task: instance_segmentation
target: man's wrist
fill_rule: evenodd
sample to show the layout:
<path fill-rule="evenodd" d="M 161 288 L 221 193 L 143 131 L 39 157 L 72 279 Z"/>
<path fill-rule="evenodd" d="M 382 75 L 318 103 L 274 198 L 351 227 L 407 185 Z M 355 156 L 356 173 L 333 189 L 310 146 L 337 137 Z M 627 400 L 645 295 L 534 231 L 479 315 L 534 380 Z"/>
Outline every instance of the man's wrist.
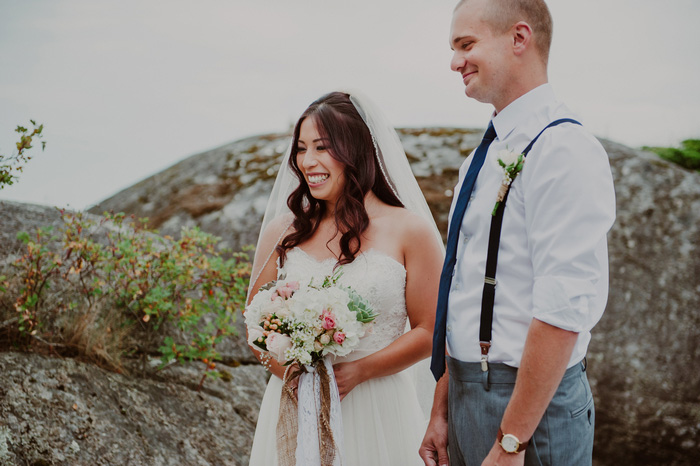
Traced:
<path fill-rule="evenodd" d="M 530 442 L 530 440 L 521 441 L 519 438 L 512 434 L 506 433 L 499 427 L 497 439 L 498 444 L 506 453 L 511 454 L 516 454 L 525 451 Z"/>
<path fill-rule="evenodd" d="M 437 381 L 433 402 L 433 404 L 430 415 L 431 419 L 436 418 L 447 420 L 448 416 L 449 378 L 447 370 L 444 375 Z"/>

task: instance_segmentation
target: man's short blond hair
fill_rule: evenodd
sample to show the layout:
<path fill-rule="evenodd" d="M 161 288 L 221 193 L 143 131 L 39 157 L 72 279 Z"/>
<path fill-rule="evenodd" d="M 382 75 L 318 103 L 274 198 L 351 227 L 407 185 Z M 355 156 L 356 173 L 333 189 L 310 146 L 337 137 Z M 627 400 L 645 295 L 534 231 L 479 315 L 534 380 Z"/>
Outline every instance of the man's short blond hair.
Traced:
<path fill-rule="evenodd" d="M 485 19 L 496 33 L 505 33 L 515 24 L 520 21 L 528 23 L 533 31 L 533 35 L 536 46 L 545 64 L 548 62 L 549 55 L 552 39 L 553 24 L 550 12 L 544 0 L 488 0 L 488 5 L 485 15 Z M 460 0 L 455 9 L 471 0 Z"/>

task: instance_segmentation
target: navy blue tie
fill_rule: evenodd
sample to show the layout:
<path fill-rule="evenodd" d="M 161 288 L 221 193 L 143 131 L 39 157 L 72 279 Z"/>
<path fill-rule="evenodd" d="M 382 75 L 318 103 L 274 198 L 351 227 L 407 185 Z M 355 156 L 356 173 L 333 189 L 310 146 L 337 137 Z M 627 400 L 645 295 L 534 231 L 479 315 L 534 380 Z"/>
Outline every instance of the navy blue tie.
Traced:
<path fill-rule="evenodd" d="M 483 164 L 491 142 L 495 139 L 496 133 L 492 123 L 490 122 L 481 142 L 474 154 L 472 161 L 462 184 L 449 226 L 445 260 L 440 280 L 439 291 L 434 331 L 431 370 L 437 381 L 445 373 L 445 346 L 448 300 L 454 268 L 456 261 L 456 254 L 460 228 L 476 179 Z"/>

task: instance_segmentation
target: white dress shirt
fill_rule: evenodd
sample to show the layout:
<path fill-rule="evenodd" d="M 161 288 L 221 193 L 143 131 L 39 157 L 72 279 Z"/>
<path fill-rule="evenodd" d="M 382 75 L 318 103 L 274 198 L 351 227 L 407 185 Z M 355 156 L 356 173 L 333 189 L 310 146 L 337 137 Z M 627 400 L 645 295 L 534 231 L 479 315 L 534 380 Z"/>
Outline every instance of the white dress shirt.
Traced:
<path fill-rule="evenodd" d="M 581 126 L 569 122 L 547 129 L 539 138 L 527 157 L 522 171 L 512 184 L 504 214 L 497 268 L 492 340 L 488 361 L 519 367 L 529 326 L 533 318 L 579 334 L 568 368 L 585 357 L 592 327 L 600 320 L 606 304 L 608 291 L 608 260 L 606 235 L 615 220 L 615 196 L 608 156 L 599 142 Z M 566 106 L 557 101 L 550 84 L 544 84 L 519 98 L 491 119 L 498 135 L 490 146 L 483 166 L 478 176 L 461 227 L 455 269 L 449 298 L 447 322 L 447 342 L 449 355 L 461 361 L 476 362 L 480 360 L 479 333 L 481 304 L 491 216 L 504 172 L 498 163 L 498 152 L 507 149 L 519 153 L 552 121 L 562 118 L 578 119 Z M 468 157 L 460 169 L 459 183 L 453 191 L 457 194 L 473 157 Z"/>

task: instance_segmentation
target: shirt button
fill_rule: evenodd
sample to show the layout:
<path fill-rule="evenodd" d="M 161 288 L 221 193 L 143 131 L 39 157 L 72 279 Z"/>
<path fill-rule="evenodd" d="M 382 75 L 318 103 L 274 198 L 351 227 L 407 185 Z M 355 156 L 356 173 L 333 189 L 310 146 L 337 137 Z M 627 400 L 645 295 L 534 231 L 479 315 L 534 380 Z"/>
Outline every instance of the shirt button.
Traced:
<path fill-rule="evenodd" d="M 466 236 L 464 236 L 463 239 L 463 243 L 465 244 L 469 241 L 470 237 Z"/>
<path fill-rule="evenodd" d="M 451 332 L 451 326 L 449 323 L 447 326 L 447 332 Z"/>

